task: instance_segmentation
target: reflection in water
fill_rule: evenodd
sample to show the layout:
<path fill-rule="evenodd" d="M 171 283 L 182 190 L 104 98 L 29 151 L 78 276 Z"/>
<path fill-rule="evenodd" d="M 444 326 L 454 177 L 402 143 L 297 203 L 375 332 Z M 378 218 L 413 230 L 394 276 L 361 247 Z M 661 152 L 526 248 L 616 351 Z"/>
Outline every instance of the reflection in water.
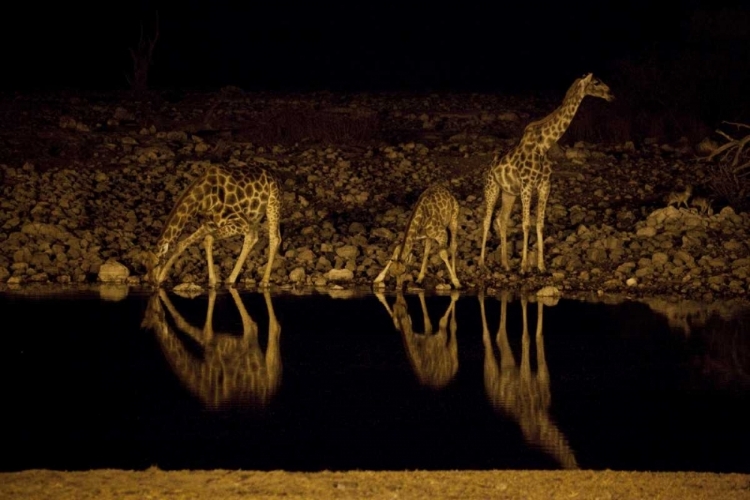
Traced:
<path fill-rule="evenodd" d="M 203 328 L 198 328 L 188 323 L 175 308 L 164 290 L 160 290 L 151 297 L 142 326 L 153 329 L 165 356 L 182 383 L 210 409 L 224 409 L 235 406 L 265 407 L 277 391 L 280 384 L 282 369 L 279 340 L 281 328 L 275 316 L 270 295 L 267 291 L 264 296 L 269 318 L 267 349 L 264 356 L 258 340 L 258 326 L 248 313 L 237 291 L 231 287 L 229 291 L 240 314 L 243 326 L 242 336 L 213 332 L 213 314 L 217 291 L 209 290 L 206 318 Z M 178 329 L 199 345 L 201 353 L 192 352 L 168 322 L 164 306 L 169 313 Z"/>
<path fill-rule="evenodd" d="M 500 366 L 498 366 L 486 319 L 484 295 L 479 296 L 483 332 L 485 389 L 489 400 L 495 408 L 517 421 L 527 442 L 551 454 L 562 467 L 569 469 L 579 468 L 566 438 L 553 422 L 549 413 L 551 400 L 549 374 L 545 358 L 543 332 L 543 307 L 542 298 L 538 299 L 536 338 L 537 369 L 535 375 L 531 373 L 529 349 L 530 345 L 527 320 L 527 300 L 523 297 L 521 301 L 523 326 L 521 363 L 519 368 L 510 347 L 506 329 L 508 293 L 503 291 L 500 296 L 501 306 L 500 323 L 496 338 L 496 342 L 500 355 Z M 551 300 L 547 305 L 556 305 Z"/>
<path fill-rule="evenodd" d="M 441 318 L 438 325 L 438 332 L 434 334 L 432 323 L 429 316 L 425 300 L 424 292 L 418 292 L 424 321 L 424 333 L 414 332 L 403 293 L 399 292 L 392 310 L 384 297 L 380 292 L 375 295 L 384 306 L 393 320 L 395 327 L 401 332 L 409 360 L 420 383 L 435 389 L 443 388 L 451 381 L 458 371 L 458 353 L 456 336 L 457 324 L 455 317 L 455 306 L 460 293 L 454 291 L 451 295 L 451 300 L 450 304 Z"/>

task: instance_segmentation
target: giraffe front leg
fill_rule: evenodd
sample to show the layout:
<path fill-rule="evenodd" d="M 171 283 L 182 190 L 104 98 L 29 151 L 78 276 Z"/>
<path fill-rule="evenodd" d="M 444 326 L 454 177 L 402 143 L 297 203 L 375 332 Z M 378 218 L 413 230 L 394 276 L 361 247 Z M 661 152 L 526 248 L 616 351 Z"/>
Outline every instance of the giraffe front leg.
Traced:
<path fill-rule="evenodd" d="M 209 288 L 215 288 L 217 280 L 214 267 L 213 253 L 212 252 L 214 238 L 210 233 L 206 235 L 204 241 L 204 247 L 206 254 L 207 265 L 208 273 L 208 284 Z"/>
<path fill-rule="evenodd" d="M 439 249 L 439 256 L 446 266 L 448 270 L 452 284 L 456 288 L 460 288 L 461 284 L 458 279 L 455 270 L 455 239 L 452 231 L 451 236 L 451 250 L 453 258 L 453 261 L 449 260 L 448 252 L 446 247 L 448 236 L 444 230 L 437 239 L 440 246 Z"/>
<path fill-rule="evenodd" d="M 247 231 L 244 237 L 243 246 L 236 263 L 229 277 L 227 278 L 226 283 L 230 285 L 234 284 L 240 272 L 246 261 L 248 254 L 257 242 L 259 238 L 257 228 L 252 228 Z"/>
<path fill-rule="evenodd" d="M 422 261 L 421 267 L 416 283 L 421 284 L 425 276 L 428 258 L 431 247 L 432 241 L 429 237 L 424 240 L 424 253 Z"/>
<path fill-rule="evenodd" d="M 497 230 L 500 234 L 501 246 L 501 261 L 503 268 L 507 271 L 511 270 L 508 261 L 507 238 L 507 231 L 512 210 L 515 203 L 516 196 L 503 191 L 501 212 L 496 222 Z"/>
<path fill-rule="evenodd" d="M 548 182 L 540 184 L 538 195 L 538 197 L 536 231 L 537 237 L 537 266 L 540 272 L 546 272 L 546 267 L 544 261 L 544 244 L 543 233 L 546 205 L 550 190 L 550 186 Z"/>
<path fill-rule="evenodd" d="M 157 276 L 156 285 L 159 286 L 166 278 L 169 271 L 177 259 L 188 247 L 197 242 L 207 234 L 208 234 L 207 226 L 203 225 L 193 233 L 178 244 L 172 254 L 159 271 Z"/>
<path fill-rule="evenodd" d="M 401 249 L 401 245 L 399 244 L 395 248 L 392 256 L 387 262 L 384 268 L 381 272 L 375 279 L 373 283 L 375 285 L 380 285 L 384 280 L 392 263 L 398 256 Z"/>

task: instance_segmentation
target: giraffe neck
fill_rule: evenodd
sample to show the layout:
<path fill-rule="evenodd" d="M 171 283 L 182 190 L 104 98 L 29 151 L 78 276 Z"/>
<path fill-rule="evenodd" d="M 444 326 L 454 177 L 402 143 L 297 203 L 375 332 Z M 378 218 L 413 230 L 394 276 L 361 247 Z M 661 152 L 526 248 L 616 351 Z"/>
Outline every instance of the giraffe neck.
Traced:
<path fill-rule="evenodd" d="M 578 80 L 569 88 L 561 105 L 547 116 L 537 121 L 530 123 L 526 128 L 524 139 L 535 142 L 538 147 L 545 153 L 555 144 L 566 131 L 575 115 L 584 97 Z"/>
<path fill-rule="evenodd" d="M 423 215 L 420 202 L 414 211 L 407 225 L 407 229 L 404 235 L 401 247 L 401 251 L 396 262 L 403 263 L 410 253 L 413 247 L 414 243 L 418 236 L 419 229 L 422 224 Z"/>
<path fill-rule="evenodd" d="M 200 197 L 199 193 L 203 179 L 198 178 L 184 191 L 168 215 L 161 233 L 157 241 L 157 258 L 162 259 L 171 250 L 186 224 L 195 216 L 198 210 Z"/>

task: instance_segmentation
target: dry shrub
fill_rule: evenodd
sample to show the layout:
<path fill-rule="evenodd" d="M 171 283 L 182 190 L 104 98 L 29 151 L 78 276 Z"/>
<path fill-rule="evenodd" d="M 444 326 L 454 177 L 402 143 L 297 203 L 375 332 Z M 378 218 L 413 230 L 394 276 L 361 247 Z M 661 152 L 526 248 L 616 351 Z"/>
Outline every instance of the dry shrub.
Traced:
<path fill-rule="evenodd" d="M 277 143 L 293 143 L 306 140 L 314 142 L 330 144 L 361 144 L 374 139 L 379 131 L 379 120 L 376 112 L 360 108 L 303 109 L 291 107 L 286 107 L 279 109 L 266 111 L 261 113 L 251 130 L 246 131 L 255 142 L 268 144 Z"/>
<path fill-rule="evenodd" d="M 737 210 L 742 210 L 750 208 L 748 201 L 750 189 L 750 147 L 746 147 L 750 141 L 750 134 L 736 139 L 728 133 L 718 129 L 716 133 L 723 137 L 727 142 L 712 152 L 706 159 L 713 167 L 709 174 L 709 185 L 716 195 L 728 203 Z M 750 130 L 750 125 L 724 122 L 728 126 L 741 130 Z"/>

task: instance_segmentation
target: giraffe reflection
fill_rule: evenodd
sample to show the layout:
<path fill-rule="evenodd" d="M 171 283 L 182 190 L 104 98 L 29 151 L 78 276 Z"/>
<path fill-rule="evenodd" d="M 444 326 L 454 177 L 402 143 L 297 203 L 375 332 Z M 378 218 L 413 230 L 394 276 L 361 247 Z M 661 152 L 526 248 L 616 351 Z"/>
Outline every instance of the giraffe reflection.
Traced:
<path fill-rule="evenodd" d="M 538 299 L 537 308 L 536 343 L 537 368 L 536 373 L 532 375 L 529 356 L 530 343 L 527 318 L 527 299 L 521 299 L 523 328 L 522 337 L 522 351 L 520 368 L 517 364 L 509 344 L 506 327 L 508 294 L 504 291 L 500 296 L 501 308 L 500 323 L 496 339 L 500 361 L 499 368 L 486 319 L 484 295 L 479 296 L 483 332 L 485 389 L 489 400 L 494 407 L 518 422 L 526 441 L 552 455 L 563 468 L 569 469 L 578 468 L 574 455 L 565 437 L 553 422 L 549 413 L 551 399 L 549 374 L 544 351 L 543 326 L 543 299 Z M 550 301 L 546 305 L 555 305 Z"/>
<path fill-rule="evenodd" d="M 384 296 L 380 293 L 375 294 L 391 317 L 396 328 L 401 332 L 407 354 L 415 374 L 421 384 L 436 389 L 440 389 L 444 387 L 451 381 L 458 371 L 458 353 L 456 336 L 457 324 L 455 317 L 455 305 L 460 293 L 454 291 L 451 295 L 450 304 L 439 321 L 438 332 L 434 333 L 432 323 L 429 316 L 423 291 L 418 294 L 422 310 L 424 325 L 424 333 L 414 332 L 411 319 L 403 293 L 398 293 L 392 310 L 389 306 Z"/>
<path fill-rule="evenodd" d="M 175 308 L 165 291 L 161 289 L 151 297 L 142 326 L 154 329 L 160 345 L 173 370 L 187 388 L 202 401 L 205 407 L 216 410 L 239 406 L 248 407 L 265 407 L 277 391 L 280 384 L 282 368 L 279 341 L 281 328 L 275 316 L 270 295 L 265 291 L 264 296 L 269 318 L 267 349 L 264 355 L 258 340 L 258 326 L 248 313 L 237 291 L 231 287 L 229 291 L 240 314 L 243 327 L 242 336 L 213 332 L 213 314 L 217 291 L 209 290 L 206 320 L 202 329 L 189 324 Z M 168 321 L 166 311 L 170 314 L 177 328 L 200 346 L 200 354 L 192 352 Z"/>

